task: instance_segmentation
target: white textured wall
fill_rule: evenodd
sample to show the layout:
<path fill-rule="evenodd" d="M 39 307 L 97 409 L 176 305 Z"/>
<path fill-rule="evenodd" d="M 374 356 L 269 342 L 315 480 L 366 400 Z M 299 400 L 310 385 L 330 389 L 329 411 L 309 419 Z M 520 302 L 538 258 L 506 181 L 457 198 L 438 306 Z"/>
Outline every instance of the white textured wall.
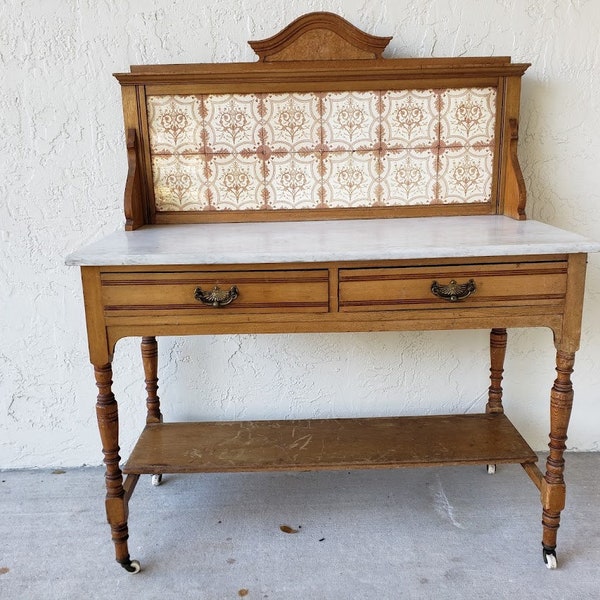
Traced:
<path fill-rule="evenodd" d="M 595 0 L 303 0 L 103 0 L 3 0 L 0 11 L 0 468 L 100 464 L 101 456 L 94 411 L 95 387 L 87 356 L 79 272 L 62 264 L 65 255 L 80 245 L 123 226 L 121 201 L 126 169 L 119 86 L 110 74 L 140 63 L 234 61 L 254 60 L 245 40 L 269 37 L 305 11 L 335 11 L 369 33 L 394 36 L 387 56 L 511 55 L 514 60 L 534 63 L 524 78 L 520 154 L 529 193 L 528 216 L 600 239 L 600 201 L 598 181 L 600 148 L 600 43 L 600 4 Z M 488 382 L 487 331 L 459 335 L 448 332 L 221 337 L 166 339 L 161 343 L 161 393 L 166 419 L 266 418 L 468 412 L 483 409 Z M 554 354 L 549 330 L 523 330 L 510 332 L 506 386 L 506 409 L 535 449 L 546 448 L 548 395 L 553 377 Z M 582 344 L 575 371 L 576 398 L 570 433 L 570 448 L 600 451 L 600 259 L 591 256 Z M 122 340 L 117 347 L 114 388 L 121 405 L 123 455 L 127 452 L 144 420 L 144 397 L 137 340 Z"/>

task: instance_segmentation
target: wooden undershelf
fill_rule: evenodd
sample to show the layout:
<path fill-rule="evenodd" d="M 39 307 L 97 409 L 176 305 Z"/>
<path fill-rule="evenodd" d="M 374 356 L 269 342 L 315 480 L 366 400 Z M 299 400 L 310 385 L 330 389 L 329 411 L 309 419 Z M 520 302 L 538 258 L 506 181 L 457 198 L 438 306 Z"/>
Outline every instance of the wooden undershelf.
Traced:
<path fill-rule="evenodd" d="M 505 415 L 469 414 L 442 416 L 229 422 L 165 423 L 146 426 L 122 472 L 129 474 L 213 472 L 317 470 L 501 463 L 535 463 L 537 457 Z"/>

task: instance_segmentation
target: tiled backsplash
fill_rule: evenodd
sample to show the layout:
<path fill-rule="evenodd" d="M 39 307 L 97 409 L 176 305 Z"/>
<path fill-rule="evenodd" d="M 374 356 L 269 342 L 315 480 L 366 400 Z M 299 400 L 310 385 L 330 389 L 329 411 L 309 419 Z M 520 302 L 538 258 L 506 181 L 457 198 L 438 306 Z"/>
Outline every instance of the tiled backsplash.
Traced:
<path fill-rule="evenodd" d="M 149 96 L 147 102 L 156 211 L 250 210 L 335 208 L 489 202 L 491 198 L 496 110 L 496 88 L 462 88 L 450 89 L 351 92 Z"/>

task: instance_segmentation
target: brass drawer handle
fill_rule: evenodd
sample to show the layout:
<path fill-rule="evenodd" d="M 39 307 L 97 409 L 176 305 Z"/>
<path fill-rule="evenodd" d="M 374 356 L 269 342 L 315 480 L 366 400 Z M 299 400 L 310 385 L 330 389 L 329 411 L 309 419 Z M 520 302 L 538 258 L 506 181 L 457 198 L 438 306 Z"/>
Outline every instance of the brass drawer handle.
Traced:
<path fill-rule="evenodd" d="M 458 284 L 455 280 L 451 280 L 448 285 L 439 285 L 436 280 L 432 282 L 431 289 L 432 293 L 436 296 L 451 302 L 455 302 L 463 299 L 475 292 L 476 288 L 474 280 L 470 279 L 467 283 Z"/>
<path fill-rule="evenodd" d="M 233 285 L 229 291 L 221 290 L 218 286 L 214 286 L 210 292 L 205 292 L 199 287 L 195 288 L 194 297 L 196 300 L 208 305 L 215 307 L 223 307 L 233 302 L 238 297 L 239 293 L 237 286 Z"/>

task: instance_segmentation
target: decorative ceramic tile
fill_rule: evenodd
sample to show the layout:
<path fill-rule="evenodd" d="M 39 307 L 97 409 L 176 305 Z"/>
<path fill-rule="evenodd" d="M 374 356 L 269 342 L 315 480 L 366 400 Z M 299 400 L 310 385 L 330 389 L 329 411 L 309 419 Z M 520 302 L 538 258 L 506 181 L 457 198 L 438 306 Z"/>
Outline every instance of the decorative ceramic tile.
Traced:
<path fill-rule="evenodd" d="M 188 156 L 172 155 L 157 155 L 152 157 L 152 167 L 154 183 L 155 203 L 157 211 L 173 211 L 204 210 L 209 206 L 206 200 L 207 184 L 204 176 L 205 166 L 204 161 L 197 155 Z"/>
<path fill-rule="evenodd" d="M 176 154 L 194 151 L 197 145 L 202 125 L 202 121 L 198 113 L 198 99 L 194 96 L 149 96 L 147 104 L 151 154 Z"/>
<path fill-rule="evenodd" d="M 373 150 L 377 147 L 380 137 L 379 131 L 380 117 L 380 92 L 359 92 L 331 92 L 323 95 L 323 143 L 329 150 L 338 151 L 352 151 L 358 149 Z"/>
<path fill-rule="evenodd" d="M 494 141 L 496 106 L 496 90 L 492 88 L 470 88 L 468 89 L 448 89 L 441 94 L 440 133 L 442 144 L 451 146 L 472 147 L 482 145 L 492 145 Z"/>
<path fill-rule="evenodd" d="M 319 173 L 320 159 L 320 153 L 303 154 L 295 153 L 293 154 L 273 154 L 265 165 L 265 196 L 268 207 L 272 209 L 300 209 L 315 208 L 319 205 L 321 194 L 321 178 Z"/>
<path fill-rule="evenodd" d="M 264 135 L 262 143 L 267 145 L 272 152 L 286 151 L 291 152 L 297 152 L 301 150 L 315 150 L 320 142 L 320 117 L 319 110 L 320 100 L 317 94 L 311 93 L 273 93 L 261 95 L 261 112 Z"/>
<path fill-rule="evenodd" d="M 376 205 L 380 203 L 379 168 L 379 154 L 375 152 L 328 152 L 324 157 L 324 173 L 323 178 L 324 202 L 328 208 L 363 207 Z"/>
<path fill-rule="evenodd" d="M 435 189 L 437 178 L 437 157 L 432 151 L 399 150 L 394 152 L 389 152 L 381 159 L 382 167 L 381 182 L 382 186 L 383 204 L 388 206 L 421 205 L 434 203 L 436 199 Z"/>
<path fill-rule="evenodd" d="M 493 153 L 491 148 L 476 149 L 472 148 L 465 148 L 452 151 L 447 151 L 440 155 L 439 160 L 438 181 L 439 197 L 445 203 L 469 203 L 490 201 L 491 195 L 493 160 Z"/>
<path fill-rule="evenodd" d="M 256 151 L 259 141 L 259 129 L 261 125 L 260 106 L 259 96 L 252 94 L 218 94 L 201 96 L 204 129 L 205 133 L 205 143 L 214 150 L 224 150 L 231 153 L 240 153 L 244 150 Z"/>
<path fill-rule="evenodd" d="M 432 90 L 399 90 L 382 93 L 382 141 L 386 147 L 407 149 L 414 148 L 432 147 L 438 144 L 439 136 L 439 94 Z"/>
<path fill-rule="evenodd" d="M 211 195 L 211 208 L 218 210 L 256 210 L 263 207 L 263 198 L 264 178 L 261 171 L 261 162 L 256 155 L 244 156 L 237 154 L 228 156 L 215 156 L 210 160 L 211 173 L 208 179 L 208 184 Z"/>

